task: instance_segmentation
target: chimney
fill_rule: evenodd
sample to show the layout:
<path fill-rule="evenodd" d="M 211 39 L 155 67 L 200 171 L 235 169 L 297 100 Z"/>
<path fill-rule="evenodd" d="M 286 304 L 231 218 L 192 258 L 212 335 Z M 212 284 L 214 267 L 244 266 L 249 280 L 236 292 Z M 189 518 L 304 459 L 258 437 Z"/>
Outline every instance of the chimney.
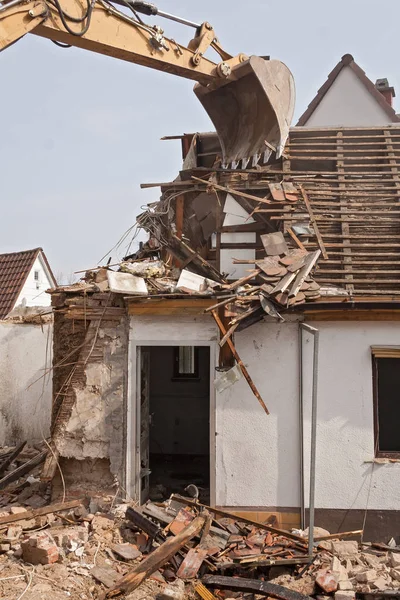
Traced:
<path fill-rule="evenodd" d="M 393 99 L 395 96 L 395 92 L 393 87 L 389 86 L 389 83 L 387 78 L 383 78 L 381 79 L 377 79 L 376 83 L 375 84 L 376 89 L 380 92 L 385 99 L 388 104 L 392 107 L 393 105 Z"/>

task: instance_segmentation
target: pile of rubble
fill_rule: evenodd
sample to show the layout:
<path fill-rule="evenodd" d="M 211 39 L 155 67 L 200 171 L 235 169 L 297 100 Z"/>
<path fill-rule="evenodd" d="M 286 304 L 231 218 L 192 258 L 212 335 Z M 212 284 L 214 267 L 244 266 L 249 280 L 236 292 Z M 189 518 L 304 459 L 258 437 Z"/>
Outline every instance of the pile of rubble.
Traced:
<path fill-rule="evenodd" d="M 226 310 L 232 318 L 231 326 L 241 329 L 262 318 L 265 313 L 280 320 L 284 320 L 277 309 L 287 308 L 318 299 L 321 295 L 320 287 L 311 274 L 316 265 L 321 251 L 309 252 L 301 248 L 290 248 L 281 232 L 261 235 L 266 254 L 264 258 L 253 261 L 253 268 L 249 268 L 249 274 L 231 283 L 226 280 L 226 276 L 217 272 L 207 261 L 196 255 L 192 265 L 181 270 L 165 263 L 158 257 L 140 259 L 136 258 L 128 258 L 117 265 L 118 270 L 113 270 L 110 266 L 87 271 L 82 282 L 70 287 L 76 291 L 83 290 L 87 292 L 111 292 L 130 296 L 147 297 L 208 296 L 215 297 L 218 301 L 215 306 L 226 306 Z M 181 245 L 190 253 L 191 249 L 183 242 L 178 240 Z M 236 263 L 244 263 L 238 259 Z"/>
<path fill-rule="evenodd" d="M 38 508 L 47 504 L 50 498 L 49 484 L 40 481 L 41 466 L 47 455 L 48 449 L 43 443 L 35 447 L 28 447 L 24 441 L 17 447 L 2 448 L 0 454 L 0 511 L 6 506 L 16 503 L 22 506 L 27 506 L 31 508 Z"/>
<path fill-rule="evenodd" d="M 308 596 L 352 600 L 358 595 L 400 593 L 400 549 L 393 541 L 389 544 L 360 544 L 356 541 L 340 540 L 341 534 L 332 535 L 322 529 L 314 528 L 315 542 L 311 557 L 308 548 L 307 532 L 287 532 L 200 504 L 195 500 L 174 495 L 162 504 L 148 502 L 140 508 L 131 503 L 115 505 L 111 497 L 96 501 L 78 500 L 44 506 L 30 510 L 13 502 L 0 512 L 0 597 L 15 600 L 24 595 L 25 600 L 34 600 L 47 597 L 58 600 L 67 596 L 72 600 L 106 598 L 121 596 L 136 599 L 178 600 L 274 597 L 283 600 L 304 600 Z"/>

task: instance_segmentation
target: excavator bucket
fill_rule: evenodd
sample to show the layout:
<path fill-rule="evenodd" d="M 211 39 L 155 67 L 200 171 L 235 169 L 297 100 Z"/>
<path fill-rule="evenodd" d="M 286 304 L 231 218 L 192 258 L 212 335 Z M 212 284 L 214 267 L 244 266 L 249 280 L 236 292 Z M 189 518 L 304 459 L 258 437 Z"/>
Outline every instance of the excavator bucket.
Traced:
<path fill-rule="evenodd" d="M 194 91 L 214 124 L 221 143 L 224 166 L 235 165 L 241 160 L 245 166 L 254 157 L 254 164 L 265 151 L 272 147 L 276 149 L 277 157 L 281 155 L 287 138 L 294 110 L 295 98 L 295 89 L 293 76 L 285 64 L 276 60 L 268 60 L 252 55 L 249 60 L 232 69 L 232 78 L 226 83 L 215 89 L 211 89 L 200 84 L 195 85 Z"/>

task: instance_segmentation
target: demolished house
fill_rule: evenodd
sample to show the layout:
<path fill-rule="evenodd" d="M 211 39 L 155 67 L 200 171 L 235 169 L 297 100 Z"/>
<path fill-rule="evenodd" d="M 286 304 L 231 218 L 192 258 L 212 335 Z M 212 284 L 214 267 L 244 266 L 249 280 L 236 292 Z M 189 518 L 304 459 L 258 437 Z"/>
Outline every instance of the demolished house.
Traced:
<path fill-rule="evenodd" d="M 216 134 L 182 135 L 183 165 L 176 181 L 145 185 L 161 187 L 162 197 L 138 217 L 138 224 L 149 236 L 136 254 L 126 257 L 120 264 L 88 270 L 80 283 L 51 290 L 54 315 L 52 438 L 42 477 L 53 482 L 53 497 L 61 492 L 60 469 L 69 494 L 108 489 L 142 503 L 148 499 L 161 500 L 195 483 L 202 502 L 287 529 L 306 524 L 311 501 L 317 523 L 331 531 L 363 529 L 365 539 L 387 539 L 399 526 L 400 505 L 396 491 L 400 479 L 397 390 L 400 354 L 398 317 L 400 288 L 398 255 L 399 127 L 371 128 L 292 129 L 283 157 L 276 161 L 273 154 L 233 170 L 222 169 Z"/>

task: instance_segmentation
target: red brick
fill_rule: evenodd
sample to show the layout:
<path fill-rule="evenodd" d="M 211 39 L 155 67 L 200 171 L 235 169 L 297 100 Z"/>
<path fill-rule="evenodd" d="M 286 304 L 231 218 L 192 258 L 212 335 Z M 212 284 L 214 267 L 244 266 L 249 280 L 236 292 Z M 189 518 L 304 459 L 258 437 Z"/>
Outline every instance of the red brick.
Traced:
<path fill-rule="evenodd" d="M 328 569 L 319 570 L 316 577 L 316 583 L 327 593 L 336 592 L 338 588 L 338 573 L 332 571 Z"/>
<path fill-rule="evenodd" d="M 33 564 L 49 564 L 57 562 L 59 558 L 59 550 L 52 539 L 47 534 L 42 532 L 31 536 L 21 543 L 23 561 Z"/>

